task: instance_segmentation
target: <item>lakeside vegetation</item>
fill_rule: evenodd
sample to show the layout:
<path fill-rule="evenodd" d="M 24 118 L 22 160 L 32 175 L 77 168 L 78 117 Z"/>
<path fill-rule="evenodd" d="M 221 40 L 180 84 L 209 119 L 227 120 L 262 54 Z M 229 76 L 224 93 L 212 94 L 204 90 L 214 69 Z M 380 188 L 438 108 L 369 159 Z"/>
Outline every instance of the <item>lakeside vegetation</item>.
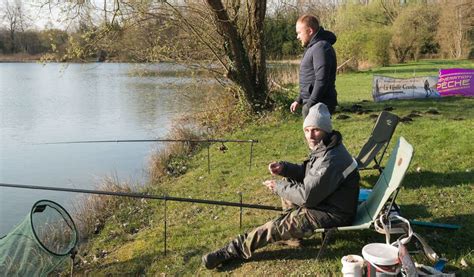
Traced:
<path fill-rule="evenodd" d="M 404 217 L 425 221 L 462 225 L 461 230 L 451 230 L 414 227 L 441 256 L 448 259 L 447 270 L 462 276 L 473 276 L 474 255 L 472 246 L 474 222 L 472 207 L 474 203 L 474 147 L 472 143 L 474 132 L 474 99 L 457 97 L 434 99 L 404 100 L 373 103 L 371 97 L 372 74 L 380 74 L 398 77 L 436 75 L 439 68 L 474 68 L 472 61 L 425 60 L 419 62 L 377 68 L 364 72 L 338 74 L 336 83 L 340 104 L 339 111 L 358 103 L 365 110 L 373 110 L 366 113 L 338 112 L 333 122 L 334 127 L 343 134 L 345 144 L 352 155 L 356 155 L 369 135 L 374 123 L 374 117 L 385 108 L 392 107 L 392 112 L 402 117 L 415 113 L 411 121 L 399 124 L 389 147 L 389 153 L 399 136 L 403 136 L 414 146 L 415 154 L 397 201 Z M 274 245 L 258 250 L 250 261 L 232 262 L 220 268 L 210 271 L 201 266 L 201 255 L 221 247 L 236 235 L 259 225 L 276 216 L 277 212 L 244 209 L 242 230 L 239 229 L 239 208 L 167 201 L 167 254 L 164 253 L 164 205 L 163 201 L 116 200 L 106 209 L 102 206 L 94 212 L 107 211 L 103 225 L 97 227 L 87 245 L 78 253 L 87 260 L 76 268 L 83 274 L 150 275 L 164 274 L 179 275 L 323 275 L 341 272 L 340 258 L 348 254 L 359 254 L 365 243 L 384 242 L 385 237 L 371 230 L 336 233 L 322 260 L 316 262 L 315 258 L 320 244 L 320 236 L 316 235 L 305 241 L 304 247 L 296 248 Z M 254 145 L 252 168 L 248 169 L 249 145 L 225 144 L 228 150 L 223 152 L 220 144 L 210 145 L 211 173 L 207 174 L 207 150 L 194 147 L 179 150 L 169 159 L 162 160 L 161 166 L 165 173 L 138 190 L 145 192 L 169 196 L 239 202 L 239 191 L 243 196 L 243 202 L 279 206 L 280 200 L 261 185 L 262 180 L 270 178 L 267 168 L 268 162 L 276 160 L 301 161 L 308 153 L 301 129 L 301 116 L 288 113 L 288 107 L 297 91 L 293 83 L 284 84 L 289 91 L 274 91 L 270 94 L 276 104 L 273 111 L 262 116 L 250 118 L 241 128 L 219 133 L 220 137 L 240 139 L 258 139 L 259 143 Z M 363 171 L 361 185 L 366 188 L 374 184 L 378 176 L 377 172 Z M 348 115 L 348 120 L 337 119 L 340 114 Z M 429 263 L 420 256 L 415 256 L 420 262 Z M 120 184 L 108 185 L 121 190 Z M 291 76 L 285 76 L 285 80 L 291 80 Z M 180 133 L 185 137 L 190 134 Z"/>

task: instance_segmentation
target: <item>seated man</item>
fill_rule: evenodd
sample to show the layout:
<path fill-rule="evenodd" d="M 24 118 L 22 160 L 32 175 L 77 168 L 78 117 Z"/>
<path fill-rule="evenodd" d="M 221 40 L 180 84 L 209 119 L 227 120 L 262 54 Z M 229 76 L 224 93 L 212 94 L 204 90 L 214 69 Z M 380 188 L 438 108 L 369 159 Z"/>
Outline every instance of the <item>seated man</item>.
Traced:
<path fill-rule="evenodd" d="M 355 217 L 359 191 L 359 182 L 360 178 L 357 168 L 357 164 L 342 143 L 342 137 L 340 133 L 332 130 L 330 114 L 326 105 L 321 102 L 312 107 L 304 121 L 303 126 L 305 137 L 311 152 L 308 159 L 300 165 L 284 162 L 277 162 L 269 164 L 269 169 L 272 174 L 284 176 L 287 180 L 268 180 L 263 183 L 272 191 L 284 199 L 293 203 L 294 208 L 287 210 L 280 216 L 255 229 L 250 232 L 239 236 L 221 249 L 207 254 L 202 257 L 203 263 L 206 268 L 211 269 L 216 267 L 225 261 L 238 258 L 249 259 L 254 251 L 270 243 L 287 240 L 298 239 L 311 236 L 315 229 L 350 225 Z"/>

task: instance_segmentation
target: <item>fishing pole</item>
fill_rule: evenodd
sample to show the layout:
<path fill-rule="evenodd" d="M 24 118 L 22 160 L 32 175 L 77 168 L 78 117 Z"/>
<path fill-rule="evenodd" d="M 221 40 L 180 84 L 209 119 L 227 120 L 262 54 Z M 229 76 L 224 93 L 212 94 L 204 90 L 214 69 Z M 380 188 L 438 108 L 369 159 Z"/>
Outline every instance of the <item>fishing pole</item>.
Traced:
<path fill-rule="evenodd" d="M 68 141 L 52 142 L 36 143 L 41 145 L 46 144 L 74 144 L 97 143 L 129 143 L 150 142 L 181 142 L 204 143 L 222 143 L 226 142 L 245 143 L 258 143 L 258 140 L 251 139 L 249 140 L 225 139 L 125 139 L 121 140 L 96 140 L 74 141 Z"/>
<path fill-rule="evenodd" d="M 207 204 L 226 206 L 238 207 L 243 208 L 251 208 L 255 209 L 268 210 L 281 211 L 280 207 L 271 206 L 255 204 L 251 204 L 232 202 L 212 200 L 200 199 L 187 198 L 175 197 L 165 195 L 161 195 L 163 196 L 140 193 L 123 192 L 119 192 L 96 190 L 78 189 L 58 187 L 54 187 L 31 185 L 0 183 L 0 187 L 5 187 L 25 189 L 45 190 L 80 193 L 91 194 L 104 195 L 125 197 L 140 198 L 169 201 L 184 202 Z"/>
<path fill-rule="evenodd" d="M 202 143 L 221 143 L 223 144 L 228 142 L 237 143 L 251 143 L 250 148 L 249 171 L 251 168 L 253 157 L 253 147 L 254 143 L 258 143 L 260 141 L 253 139 L 248 140 L 228 139 L 125 139 L 121 140 L 96 140 L 74 141 L 48 142 L 40 143 L 36 144 L 43 145 L 66 144 L 80 144 L 103 143 L 130 143 L 153 142 L 179 142 Z M 208 173 L 210 173 L 210 150 L 208 144 L 207 149 L 208 169 Z M 222 149 L 226 149 L 225 145 Z"/>
<path fill-rule="evenodd" d="M 167 251 L 167 201 L 187 202 L 218 205 L 225 206 L 240 207 L 240 228 L 242 228 L 242 208 L 250 208 L 264 210 L 282 211 L 280 207 L 252 204 L 248 204 L 242 203 L 242 195 L 240 192 L 240 203 L 223 201 L 210 200 L 174 197 L 163 195 L 164 196 L 146 194 L 142 193 L 119 192 L 96 190 L 78 189 L 55 187 L 16 184 L 0 183 L 0 187 L 5 187 L 25 189 L 44 190 L 81 193 L 103 195 L 138 198 L 143 199 L 164 200 L 164 242 L 164 254 L 166 257 Z"/>

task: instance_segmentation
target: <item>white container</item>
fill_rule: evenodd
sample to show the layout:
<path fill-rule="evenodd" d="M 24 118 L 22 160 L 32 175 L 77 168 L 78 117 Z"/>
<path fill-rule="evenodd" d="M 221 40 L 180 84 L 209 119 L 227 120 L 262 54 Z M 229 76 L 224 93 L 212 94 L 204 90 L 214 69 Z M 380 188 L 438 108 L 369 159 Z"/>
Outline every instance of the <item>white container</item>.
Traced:
<path fill-rule="evenodd" d="M 342 257 L 341 262 L 343 266 L 341 271 L 345 277 L 362 277 L 363 270 L 364 266 L 364 260 L 361 256 L 357 255 L 347 255 L 347 256 Z"/>
<path fill-rule="evenodd" d="M 386 244 L 380 243 L 373 243 L 364 246 L 362 250 L 362 254 L 365 260 L 369 263 L 368 268 L 368 275 L 373 276 L 389 276 L 397 275 L 400 271 L 400 264 L 398 254 L 398 248 L 394 246 Z"/>

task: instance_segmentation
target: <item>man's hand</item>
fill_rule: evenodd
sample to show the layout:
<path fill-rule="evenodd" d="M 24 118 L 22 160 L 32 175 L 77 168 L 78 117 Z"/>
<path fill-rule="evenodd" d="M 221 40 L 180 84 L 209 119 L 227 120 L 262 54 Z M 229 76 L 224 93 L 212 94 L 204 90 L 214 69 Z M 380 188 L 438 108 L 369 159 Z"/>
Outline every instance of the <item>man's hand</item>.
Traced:
<path fill-rule="evenodd" d="M 282 164 L 278 162 L 273 162 L 269 164 L 268 168 L 271 174 L 274 175 L 281 175 L 281 174 L 283 170 L 283 164 Z"/>
<path fill-rule="evenodd" d="M 270 191 L 275 192 L 276 182 L 275 180 L 267 180 L 263 182 L 263 186 L 264 184 Z"/>
<path fill-rule="evenodd" d="M 290 108 L 290 112 L 294 113 L 296 110 L 300 105 L 297 101 L 295 101 L 291 104 Z"/>

